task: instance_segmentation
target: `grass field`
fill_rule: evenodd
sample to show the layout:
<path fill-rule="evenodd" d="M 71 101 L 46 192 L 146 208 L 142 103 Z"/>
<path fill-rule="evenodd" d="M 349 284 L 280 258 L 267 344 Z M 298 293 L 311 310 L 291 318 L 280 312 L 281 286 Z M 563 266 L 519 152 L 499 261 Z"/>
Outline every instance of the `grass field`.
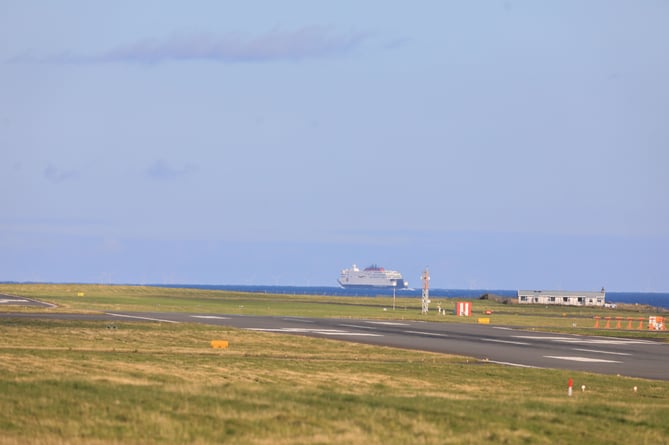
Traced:
<path fill-rule="evenodd" d="M 433 299 L 428 315 L 421 315 L 420 298 L 397 298 L 394 311 L 392 297 L 346 297 L 247 293 L 241 292 L 194 289 L 175 289 L 141 286 L 78 285 L 0 284 L 0 292 L 40 299 L 54 303 L 60 307 L 49 311 L 62 312 L 116 311 L 120 310 L 135 311 L 189 312 L 239 314 L 392 319 L 410 319 L 462 323 L 475 323 L 479 317 L 489 318 L 491 324 L 525 327 L 576 333 L 583 332 L 593 333 L 595 316 L 623 318 L 622 329 L 615 329 L 615 320 L 611 325 L 612 329 L 601 329 L 595 332 L 599 335 L 617 335 L 640 336 L 665 340 L 668 335 L 638 329 L 638 318 L 648 319 L 648 315 L 665 315 L 665 311 L 657 314 L 657 308 L 628 306 L 616 310 L 588 307 L 562 307 L 504 304 L 489 300 L 473 300 L 473 313 L 473 317 L 455 317 L 452 311 L 455 301 L 472 301 L 463 299 Z M 15 306 L 0 306 L 0 311 L 31 311 L 36 310 Z M 442 316 L 437 313 L 438 304 L 447 310 L 448 315 Z M 629 317 L 634 319 L 633 329 L 627 329 Z M 485 311 L 491 311 L 493 315 L 486 315 Z M 603 319 L 599 326 L 604 327 Z"/>
<path fill-rule="evenodd" d="M 337 341 L 237 330 L 197 324 L 122 323 L 0 319 L 0 444 L 232 443 L 251 444 L 323 443 L 375 444 L 418 443 L 660 444 L 669 442 L 669 382 L 553 370 L 511 368 L 460 357 L 346 343 Z M 151 309 L 232 313 L 276 313 L 299 310 L 311 315 L 420 317 L 418 303 L 390 314 L 383 300 L 357 301 L 284 297 L 283 304 L 272 296 L 146 288 L 49 286 L 0 287 L 0 291 L 49 300 L 65 307 L 47 311 L 138 310 Z M 575 310 L 566 315 L 543 308 L 539 314 L 509 313 L 507 317 L 557 321 L 586 319 L 588 314 Z M 211 349 L 210 340 L 228 339 L 229 349 Z M 572 377 L 576 392 L 567 398 L 567 379 Z M 504 308 L 491 303 L 493 318 Z M 448 315 L 444 320 L 464 322 Z"/>

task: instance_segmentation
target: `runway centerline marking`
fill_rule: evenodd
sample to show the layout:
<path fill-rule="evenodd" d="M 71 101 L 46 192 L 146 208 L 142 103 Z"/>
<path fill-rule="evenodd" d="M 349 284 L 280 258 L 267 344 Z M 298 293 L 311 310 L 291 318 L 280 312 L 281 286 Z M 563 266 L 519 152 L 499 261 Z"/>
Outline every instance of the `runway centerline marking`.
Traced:
<path fill-rule="evenodd" d="M 424 335 L 438 337 L 448 337 L 448 335 L 444 334 L 428 332 L 420 331 L 402 331 L 405 333 L 411 334 Z"/>
<path fill-rule="evenodd" d="M 340 324 L 337 326 L 355 328 L 360 329 L 373 330 L 377 328 L 375 327 L 365 326 L 349 324 Z"/>
<path fill-rule="evenodd" d="M 629 356 L 633 354 L 627 353 L 617 352 L 598 350 L 579 348 L 574 348 L 573 350 L 577 351 L 588 352 L 606 354 Z"/>
<path fill-rule="evenodd" d="M 370 336 L 379 337 L 384 335 L 369 333 L 357 333 L 348 331 L 333 329 L 317 329 L 295 328 L 247 328 L 248 330 L 265 332 L 288 333 L 297 333 L 316 334 L 332 336 Z"/>
<path fill-rule="evenodd" d="M 193 315 L 190 317 L 194 318 L 203 319 L 216 319 L 227 320 L 231 318 L 229 317 L 218 316 L 212 315 Z"/>
<path fill-rule="evenodd" d="M 602 359 L 598 359 L 594 358 L 577 356 L 543 356 L 546 358 L 571 361 L 583 362 L 598 363 L 623 363 L 618 361 Z"/>
<path fill-rule="evenodd" d="M 369 333 L 365 333 L 345 332 L 347 331 L 341 332 L 322 332 L 314 330 L 315 333 L 321 333 L 325 335 L 342 336 L 366 336 L 377 337 L 381 337 L 384 335 L 380 334 Z"/>
<path fill-rule="evenodd" d="M 502 343 L 512 344 L 521 345 L 530 345 L 530 343 L 517 341 L 505 340 L 494 339 L 486 338 L 481 338 L 480 340 L 484 341 Z"/>
<path fill-rule="evenodd" d="M 627 339 L 619 339 L 613 338 L 609 339 L 597 338 L 588 338 L 562 337 L 540 336 L 524 336 L 521 335 L 517 336 L 513 336 L 516 338 L 532 340 L 542 340 L 566 343 L 597 344 L 595 345 L 623 345 L 646 344 L 662 344 L 657 342 L 647 340 Z"/>
<path fill-rule="evenodd" d="M 375 321 L 371 321 L 368 323 L 375 324 L 383 325 L 396 326 L 408 326 L 411 325 L 407 323 L 395 322 L 391 322 Z"/>
<path fill-rule="evenodd" d="M 120 314 L 111 313 L 107 313 L 107 315 L 119 317 L 138 319 L 150 321 L 162 322 L 173 323 L 179 323 L 178 321 L 162 319 L 148 317 L 136 316 Z"/>
<path fill-rule="evenodd" d="M 255 331 L 274 332 L 297 333 L 305 333 L 317 331 L 320 332 L 344 332 L 340 330 L 313 329 L 303 328 L 291 328 L 285 327 L 283 328 L 246 328 L 249 330 Z"/>

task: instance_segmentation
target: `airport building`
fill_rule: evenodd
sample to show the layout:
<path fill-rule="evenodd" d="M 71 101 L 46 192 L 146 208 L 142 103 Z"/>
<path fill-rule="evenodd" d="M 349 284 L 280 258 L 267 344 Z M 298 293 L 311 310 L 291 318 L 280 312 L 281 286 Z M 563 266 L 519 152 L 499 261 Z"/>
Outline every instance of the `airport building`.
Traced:
<path fill-rule="evenodd" d="M 578 306 L 605 306 L 605 290 L 603 289 L 599 292 L 575 291 L 557 291 L 535 290 L 518 290 L 518 304 L 525 304 L 561 305 Z"/>

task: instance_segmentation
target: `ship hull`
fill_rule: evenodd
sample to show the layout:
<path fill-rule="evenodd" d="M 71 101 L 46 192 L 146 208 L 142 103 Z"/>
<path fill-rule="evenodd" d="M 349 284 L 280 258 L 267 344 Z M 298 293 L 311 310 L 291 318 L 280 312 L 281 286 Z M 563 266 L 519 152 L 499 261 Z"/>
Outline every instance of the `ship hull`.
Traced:
<path fill-rule="evenodd" d="M 341 287 L 348 289 L 356 288 L 361 289 L 404 289 L 408 287 L 408 283 L 403 278 L 400 272 L 392 270 L 387 270 L 376 265 L 373 265 L 361 270 L 354 264 L 352 268 L 342 270 L 338 282 Z"/>
<path fill-rule="evenodd" d="M 339 285 L 343 288 L 348 289 L 391 289 L 395 288 L 396 289 L 406 289 L 409 287 L 405 283 L 394 285 L 387 284 L 385 285 L 361 284 L 344 284 L 339 281 Z"/>

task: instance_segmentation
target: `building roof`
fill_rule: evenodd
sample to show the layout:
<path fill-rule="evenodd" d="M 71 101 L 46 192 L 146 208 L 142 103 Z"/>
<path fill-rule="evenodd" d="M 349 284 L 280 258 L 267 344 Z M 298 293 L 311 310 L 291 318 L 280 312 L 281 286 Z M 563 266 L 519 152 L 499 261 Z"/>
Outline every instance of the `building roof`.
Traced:
<path fill-rule="evenodd" d="M 518 296 L 542 296 L 565 297 L 605 297 L 605 291 L 562 291 L 540 290 L 518 290 Z"/>

